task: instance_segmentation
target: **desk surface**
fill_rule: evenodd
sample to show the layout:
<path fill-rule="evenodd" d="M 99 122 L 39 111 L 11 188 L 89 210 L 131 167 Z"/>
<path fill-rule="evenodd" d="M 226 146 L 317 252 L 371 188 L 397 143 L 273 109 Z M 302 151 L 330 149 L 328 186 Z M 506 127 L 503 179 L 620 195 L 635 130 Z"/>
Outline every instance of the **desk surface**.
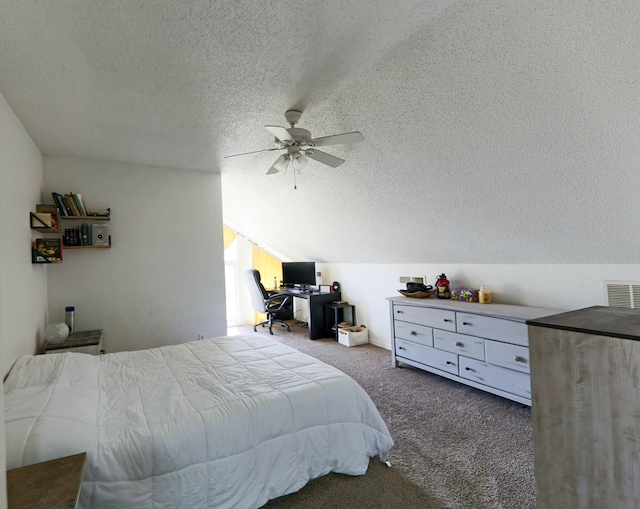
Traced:
<path fill-rule="evenodd" d="M 307 298 L 310 296 L 323 295 L 327 295 L 339 292 L 323 292 L 316 290 L 306 290 L 295 288 L 291 288 L 287 289 L 285 288 L 281 288 L 274 291 L 274 292 L 281 295 L 287 295 L 299 297 L 303 298 Z"/>

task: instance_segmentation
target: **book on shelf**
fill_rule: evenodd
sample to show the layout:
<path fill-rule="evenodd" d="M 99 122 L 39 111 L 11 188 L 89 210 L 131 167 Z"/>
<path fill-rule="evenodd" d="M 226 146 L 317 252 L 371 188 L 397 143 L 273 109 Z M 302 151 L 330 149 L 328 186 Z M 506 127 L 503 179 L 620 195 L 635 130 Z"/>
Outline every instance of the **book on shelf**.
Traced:
<path fill-rule="evenodd" d="M 70 210 L 72 211 L 72 215 L 75 216 L 80 216 L 81 214 L 71 194 L 65 194 L 64 197 L 65 203 Z"/>
<path fill-rule="evenodd" d="M 45 231 L 48 230 L 55 231 L 59 230 L 58 210 L 55 206 L 41 205 L 37 205 L 37 211 L 30 213 L 31 228 L 37 229 Z"/>
<path fill-rule="evenodd" d="M 63 242 L 64 240 L 64 245 L 69 246 L 80 246 L 84 244 L 82 244 L 81 233 L 79 228 L 68 228 L 64 230 Z"/>
<path fill-rule="evenodd" d="M 110 245 L 108 230 L 108 225 L 104 224 L 93 224 L 91 228 L 91 245 Z"/>
<path fill-rule="evenodd" d="M 91 245 L 91 239 L 89 233 L 89 225 L 86 223 L 82 223 L 80 231 L 81 231 L 81 245 L 83 246 L 87 246 Z"/>
<path fill-rule="evenodd" d="M 63 261 L 63 245 L 61 239 L 57 238 L 38 238 L 33 241 L 32 248 L 32 263 L 55 263 Z"/>
<path fill-rule="evenodd" d="M 54 202 L 57 206 L 62 216 L 68 216 L 72 215 L 68 210 L 64 202 L 63 196 L 58 193 L 54 192 L 51 192 Z"/>
<path fill-rule="evenodd" d="M 87 210 L 87 216 L 101 217 L 105 217 L 106 218 L 110 217 L 110 209 L 105 209 L 107 210 L 98 210 L 90 211 L 92 210 Z"/>
<path fill-rule="evenodd" d="M 48 216 L 38 216 L 41 214 L 49 214 L 50 228 L 59 228 L 59 210 L 56 205 L 42 204 L 36 204 L 36 216 L 45 218 Z M 33 224 L 32 224 L 32 226 L 38 226 Z"/>
<path fill-rule="evenodd" d="M 94 215 L 88 212 L 81 195 L 82 194 L 70 192 L 63 195 L 56 192 L 51 192 L 55 204 L 58 208 L 62 216 L 74 216 L 78 217 Z"/>
<path fill-rule="evenodd" d="M 81 194 L 71 193 L 70 194 L 71 196 L 75 202 L 77 206 L 79 213 L 79 215 L 83 216 L 87 216 L 87 211 L 82 200 L 82 198 Z"/>

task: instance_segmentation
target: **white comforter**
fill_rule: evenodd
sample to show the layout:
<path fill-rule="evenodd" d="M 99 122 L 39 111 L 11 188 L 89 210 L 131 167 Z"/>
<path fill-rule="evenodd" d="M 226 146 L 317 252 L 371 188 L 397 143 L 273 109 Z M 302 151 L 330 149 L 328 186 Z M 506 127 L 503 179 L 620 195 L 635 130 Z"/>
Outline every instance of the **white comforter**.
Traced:
<path fill-rule="evenodd" d="M 393 443 L 387 428 L 369 397 L 357 383 L 340 371 L 298 351 L 265 337 L 240 336 L 219 338 L 142 351 L 95 356 L 73 353 L 19 357 L 5 383 L 7 469 L 86 451 L 88 455 L 81 492 L 80 508 L 156 509 L 165 508 L 257 508 L 276 497 L 299 490 L 310 479 L 332 472 L 359 475 L 366 473 L 369 458 L 378 455 L 384 460 Z"/>

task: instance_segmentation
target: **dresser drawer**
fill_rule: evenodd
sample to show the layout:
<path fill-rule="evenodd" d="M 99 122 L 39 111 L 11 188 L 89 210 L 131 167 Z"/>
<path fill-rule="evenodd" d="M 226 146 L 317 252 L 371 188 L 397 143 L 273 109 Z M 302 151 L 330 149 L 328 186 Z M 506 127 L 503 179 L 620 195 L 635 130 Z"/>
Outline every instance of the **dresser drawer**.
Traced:
<path fill-rule="evenodd" d="M 488 386 L 514 394 L 524 398 L 531 399 L 530 378 L 528 374 L 475 360 L 463 357 L 460 357 L 460 376 Z"/>
<path fill-rule="evenodd" d="M 516 344 L 523 346 L 528 346 L 528 331 L 526 323 L 510 320 L 467 313 L 461 313 L 456 313 L 457 328 L 457 332 L 470 335 Z"/>
<path fill-rule="evenodd" d="M 487 362 L 493 364 L 512 369 L 526 373 L 530 373 L 529 353 L 529 349 L 526 347 L 503 343 L 490 340 L 486 340 L 485 344 L 486 350 L 486 358 Z"/>
<path fill-rule="evenodd" d="M 427 346 L 433 346 L 432 330 L 430 327 L 399 321 L 394 321 L 395 337 L 404 339 L 418 343 Z"/>
<path fill-rule="evenodd" d="M 456 313 L 453 311 L 431 308 L 401 305 L 394 305 L 394 319 L 426 326 L 453 331 L 455 332 L 456 328 L 456 321 L 455 317 Z"/>
<path fill-rule="evenodd" d="M 454 374 L 458 375 L 458 360 L 457 355 L 401 339 L 396 339 L 396 357 L 402 357 Z"/>
<path fill-rule="evenodd" d="M 468 336 L 452 332 L 434 329 L 433 333 L 434 347 L 443 350 L 480 360 L 485 360 L 485 348 L 483 339 L 471 336 Z"/>

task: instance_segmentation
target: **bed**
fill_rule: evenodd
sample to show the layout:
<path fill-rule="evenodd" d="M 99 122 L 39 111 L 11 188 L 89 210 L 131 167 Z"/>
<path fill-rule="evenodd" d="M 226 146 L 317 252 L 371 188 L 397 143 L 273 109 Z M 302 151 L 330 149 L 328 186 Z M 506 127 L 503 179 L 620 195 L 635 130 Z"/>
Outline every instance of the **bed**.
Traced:
<path fill-rule="evenodd" d="M 87 455 L 79 508 L 157 509 L 164 508 L 256 508 L 277 497 L 299 490 L 311 479 L 333 472 L 355 475 L 365 474 L 371 456 L 384 460 L 394 443 L 373 402 L 359 385 L 341 371 L 272 339 L 247 335 L 223 337 L 140 351 L 115 353 L 98 356 L 76 353 L 18 357 L 5 382 L 5 420 L 8 469 L 86 451 Z"/>

